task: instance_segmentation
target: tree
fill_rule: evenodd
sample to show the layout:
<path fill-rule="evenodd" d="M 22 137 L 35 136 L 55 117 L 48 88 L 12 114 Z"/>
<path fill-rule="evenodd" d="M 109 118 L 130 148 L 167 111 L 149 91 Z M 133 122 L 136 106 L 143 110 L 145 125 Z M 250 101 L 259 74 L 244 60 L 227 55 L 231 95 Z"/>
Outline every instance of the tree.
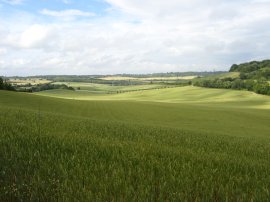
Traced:
<path fill-rule="evenodd" d="M 268 84 L 266 83 L 257 83 L 254 87 L 254 91 L 257 93 L 267 95 L 267 94 L 269 95 L 270 88 Z"/>
<path fill-rule="evenodd" d="M 0 89 L 4 89 L 3 88 L 4 81 L 2 77 L 0 77 Z"/>
<path fill-rule="evenodd" d="M 238 67 L 238 65 L 237 64 L 233 64 L 230 69 L 230 73 L 231 72 L 237 71 Z"/>
<path fill-rule="evenodd" d="M 240 90 L 245 88 L 244 82 L 242 80 L 238 79 L 236 79 L 232 84 L 232 89 L 236 89 Z"/>
<path fill-rule="evenodd" d="M 240 79 L 245 80 L 243 79 L 247 79 L 247 75 L 245 73 L 241 72 L 240 75 Z"/>
<path fill-rule="evenodd" d="M 245 88 L 249 91 L 253 91 L 254 89 L 255 82 L 252 80 L 246 80 L 245 83 Z"/>
<path fill-rule="evenodd" d="M 0 76 L 0 90 L 4 90 L 15 91 L 15 89 L 12 85 L 2 78 Z"/>

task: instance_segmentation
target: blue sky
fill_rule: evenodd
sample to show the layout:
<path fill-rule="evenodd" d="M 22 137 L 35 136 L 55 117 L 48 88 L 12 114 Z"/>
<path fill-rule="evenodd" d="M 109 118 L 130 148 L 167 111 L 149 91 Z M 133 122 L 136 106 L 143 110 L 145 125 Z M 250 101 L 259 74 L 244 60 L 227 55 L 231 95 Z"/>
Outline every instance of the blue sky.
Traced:
<path fill-rule="evenodd" d="M 81 0 L 76 0 L 78 1 L 72 0 L 21 0 L 23 1 L 17 0 L 19 1 L 0 0 L 1 8 L 1 17 L 3 18 L 7 18 L 11 15 L 16 15 L 16 13 L 20 12 L 24 12 L 40 16 L 40 12 L 45 9 L 47 10 L 58 11 L 68 10 L 72 9 L 75 10 L 79 10 L 83 12 L 87 12 L 92 13 L 96 15 L 96 17 L 103 16 L 107 14 L 106 10 L 110 8 L 110 4 L 106 2 L 99 0 L 87 0 L 89 1 Z M 45 18 L 45 16 L 42 17 Z"/>
<path fill-rule="evenodd" d="M 270 45 L 270 0 L 166 0 L 87 0 L 0 0 L 0 75 L 29 75 L 52 74 L 105 74 L 128 73 L 143 73 L 181 71 L 199 71 L 228 70 L 231 64 L 254 60 L 270 59 L 269 49 Z"/>
<path fill-rule="evenodd" d="M 6 10 L 10 11 L 19 10 L 17 9 L 24 10 L 30 12 L 35 13 L 39 10 L 43 9 L 44 8 L 55 10 L 74 9 L 84 10 L 87 11 L 99 13 L 103 13 L 105 9 L 109 7 L 110 5 L 106 2 L 99 0 L 87 0 L 89 1 L 81 0 L 33 0 L 15 1 L 3 0 L 5 1 L 1 1 L 2 7 L 3 5 Z"/>

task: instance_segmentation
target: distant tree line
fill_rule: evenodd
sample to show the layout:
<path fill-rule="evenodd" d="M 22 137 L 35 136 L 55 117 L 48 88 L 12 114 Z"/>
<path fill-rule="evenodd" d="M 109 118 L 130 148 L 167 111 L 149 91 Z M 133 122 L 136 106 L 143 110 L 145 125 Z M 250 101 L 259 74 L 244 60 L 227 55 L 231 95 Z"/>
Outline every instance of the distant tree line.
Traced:
<path fill-rule="evenodd" d="M 225 78 L 223 79 L 211 79 L 207 80 L 207 79 L 198 80 L 193 83 L 194 86 L 197 86 L 211 88 L 222 88 L 227 89 L 244 90 L 253 91 L 259 94 L 270 95 L 270 87 L 268 82 L 264 80 L 257 80 L 259 81 L 251 80 L 234 79 L 230 78 Z"/>
<path fill-rule="evenodd" d="M 128 79 L 122 80 L 105 80 L 100 78 L 111 76 L 134 77 L 138 78 L 165 77 L 173 77 L 194 76 L 205 76 L 214 75 L 222 73 L 226 73 L 223 71 L 217 71 L 209 72 L 203 71 L 205 72 L 170 72 L 164 73 L 142 74 L 126 74 L 104 75 L 47 75 L 39 76 L 37 77 L 39 78 L 46 79 L 55 82 L 84 82 L 89 83 L 106 84 L 110 84 L 118 86 L 139 85 L 145 84 L 149 82 L 142 81 L 126 80 Z M 25 79 L 25 77 L 13 77 L 16 78 L 21 79 Z M 38 76 L 34 76 L 32 78 L 30 75 L 29 79 L 34 78 Z"/>
<path fill-rule="evenodd" d="M 173 72 L 161 73 L 143 74 L 124 74 L 108 75 L 104 75 L 101 77 L 112 76 L 117 76 L 128 77 L 145 78 L 149 78 L 154 77 L 152 78 L 159 77 L 176 77 L 193 76 L 206 76 L 218 74 L 225 73 L 224 71 L 217 71 L 209 72 L 206 71 L 202 72 Z"/>
<path fill-rule="evenodd" d="M 0 78 L 0 90 L 4 90 L 15 91 L 15 89 L 11 84 L 6 81 L 8 80 L 6 80 L 1 77 Z"/>
<path fill-rule="evenodd" d="M 40 77 L 56 82 L 83 82 L 87 83 L 104 84 L 116 86 L 121 86 L 138 85 L 142 85 L 146 83 L 142 81 L 124 80 L 105 80 L 97 78 L 90 76 L 52 76 L 47 76 L 45 77 Z"/>
<path fill-rule="evenodd" d="M 251 79 L 258 80 L 262 79 L 266 80 L 270 80 L 270 67 L 266 67 L 268 68 L 259 69 L 259 70 L 247 73 L 243 72 L 240 73 L 240 79 L 246 80 L 247 79 Z"/>
<path fill-rule="evenodd" d="M 212 79 L 202 79 L 196 80 L 192 85 L 211 88 L 220 88 L 231 89 L 244 90 L 253 91 L 259 94 L 270 95 L 270 87 L 269 83 L 270 77 L 270 60 L 265 60 L 263 61 L 254 61 L 237 65 L 237 64 L 232 65 L 230 69 L 230 72 L 240 72 L 240 74 L 239 78 L 230 78 L 218 79 L 220 78 Z"/>
<path fill-rule="evenodd" d="M 269 68 L 270 66 L 270 60 L 265 60 L 261 61 L 254 61 L 246 63 L 238 64 L 240 65 L 234 64 L 232 65 L 230 69 L 230 72 L 239 72 L 248 73 L 255 72 L 264 68 Z"/>
<path fill-rule="evenodd" d="M 59 89 L 72 90 L 76 90 L 72 87 L 70 87 L 64 84 L 53 84 L 50 83 L 46 84 L 40 84 L 32 86 L 29 88 L 22 88 L 22 87 L 17 89 L 17 91 L 24 92 L 38 92 L 48 90 Z"/>

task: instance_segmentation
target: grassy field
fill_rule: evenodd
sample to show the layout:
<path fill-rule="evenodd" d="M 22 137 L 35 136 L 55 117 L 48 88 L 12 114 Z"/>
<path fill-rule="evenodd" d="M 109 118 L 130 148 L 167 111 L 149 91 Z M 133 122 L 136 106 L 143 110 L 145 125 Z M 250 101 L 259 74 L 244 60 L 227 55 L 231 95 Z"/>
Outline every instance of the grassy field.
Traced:
<path fill-rule="evenodd" d="M 45 91 L 38 94 L 31 94 L 0 91 L 0 201 L 267 201 L 270 197 L 270 97 L 255 94 L 250 92 L 190 87 L 183 87 L 115 94 L 94 94 L 90 92 L 66 91 L 61 90 Z"/>
<path fill-rule="evenodd" d="M 199 76 L 177 76 L 159 77 L 147 77 L 143 78 L 137 77 L 133 77 L 115 76 L 108 76 L 104 77 L 99 78 L 103 80 L 117 81 L 124 80 L 128 80 L 135 81 L 133 80 L 144 81 L 167 81 L 184 80 L 192 80 L 197 78 Z M 210 79 L 221 78 L 229 78 L 227 77 L 235 78 L 239 78 L 240 73 L 238 72 L 225 72 L 227 73 L 222 73 L 218 74 L 205 76 L 205 78 Z"/>
<path fill-rule="evenodd" d="M 80 90 L 87 91 L 89 91 L 93 93 L 101 93 L 105 94 L 110 92 L 125 91 L 126 91 L 145 90 L 158 88 L 162 88 L 164 85 L 159 84 L 143 85 L 137 85 L 125 86 L 121 86 L 113 85 L 113 82 L 112 85 L 104 84 L 89 83 L 79 82 L 55 82 L 52 84 L 64 84 L 68 86 L 70 86 L 76 89 L 80 88 Z"/>
<path fill-rule="evenodd" d="M 122 80 L 131 80 L 148 81 L 157 80 L 161 81 L 165 80 L 163 81 L 172 80 L 190 80 L 195 78 L 198 76 L 181 76 L 175 77 L 177 76 L 171 77 L 173 76 L 167 77 L 147 77 L 143 78 L 133 77 L 114 76 L 105 76 L 107 77 L 102 77 L 99 79 L 105 80 L 109 80 L 113 81 L 113 80 L 117 81 Z"/>
<path fill-rule="evenodd" d="M 270 109 L 270 101 L 269 96 L 265 96 L 257 94 L 253 92 L 232 90 L 222 89 L 213 89 L 196 87 L 190 86 L 185 87 L 175 87 L 169 88 L 138 91 L 124 93 L 114 94 L 109 94 L 103 93 L 97 94 L 92 92 L 82 91 L 56 90 L 43 91 L 35 94 L 44 96 L 69 99 L 80 100 L 118 100 L 141 101 L 155 102 L 178 103 L 194 103 L 210 105 L 217 104 L 221 107 L 225 107 L 226 106 L 231 107 L 233 106 L 241 108 L 245 107 L 254 108 L 261 108 Z"/>
<path fill-rule="evenodd" d="M 240 74 L 239 72 L 225 72 L 227 73 L 223 73 L 214 75 L 205 76 L 204 78 L 211 79 L 215 79 L 219 78 L 217 79 L 231 78 L 236 79 L 234 78 L 239 78 Z"/>
<path fill-rule="evenodd" d="M 33 79 L 11 79 L 8 81 L 14 85 L 19 85 L 17 86 L 30 84 L 32 85 L 45 84 L 53 82 L 45 79 L 35 78 L 31 78 Z"/>

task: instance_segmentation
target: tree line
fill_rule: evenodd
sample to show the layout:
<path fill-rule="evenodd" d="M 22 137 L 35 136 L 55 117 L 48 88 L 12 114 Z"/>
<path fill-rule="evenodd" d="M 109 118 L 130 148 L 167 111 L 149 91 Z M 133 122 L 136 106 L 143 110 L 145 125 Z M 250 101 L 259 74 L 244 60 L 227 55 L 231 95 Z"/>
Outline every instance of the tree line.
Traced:
<path fill-rule="evenodd" d="M 42 91 L 55 89 L 59 89 L 74 90 L 74 88 L 72 87 L 70 87 L 64 84 L 50 84 L 52 83 L 43 84 L 33 85 L 29 84 L 22 86 L 14 86 L 5 79 L 1 77 L 0 78 L 0 90 L 16 91 L 21 92 L 37 92 Z"/>
<path fill-rule="evenodd" d="M 46 84 L 40 84 L 32 86 L 29 88 L 24 88 L 22 87 L 17 89 L 17 91 L 22 92 L 38 92 L 48 90 L 59 89 L 72 90 L 76 90 L 72 87 L 70 87 L 64 84 L 53 84 L 50 83 Z"/>
<path fill-rule="evenodd" d="M 230 72 L 240 72 L 239 78 L 226 78 L 220 79 L 222 78 L 209 79 L 205 78 L 197 80 L 193 83 L 193 85 L 202 87 L 215 88 L 235 89 L 238 90 L 246 90 L 255 92 L 259 94 L 270 95 L 270 84 L 269 86 L 270 78 L 270 60 L 264 60 L 262 61 L 254 61 L 237 65 L 238 64 L 233 64 L 230 69 Z"/>
<path fill-rule="evenodd" d="M 253 91 L 259 94 L 270 95 L 270 87 L 268 82 L 263 80 L 256 81 L 252 80 L 246 80 L 227 78 L 223 78 L 225 79 L 211 79 L 207 80 L 207 79 L 202 80 L 198 80 L 193 83 L 194 86 L 204 87 L 211 88 L 220 88 L 227 89 L 244 90 Z"/>
<path fill-rule="evenodd" d="M 234 64 L 232 65 L 230 69 L 230 72 L 239 72 L 248 73 L 255 72 L 264 68 L 269 68 L 270 66 L 270 60 L 265 60 L 261 61 L 253 61 L 245 63 L 239 64 L 240 65 Z"/>
<path fill-rule="evenodd" d="M 15 89 L 11 84 L 6 81 L 8 80 L 6 80 L 1 77 L 0 78 L 0 90 L 4 90 L 15 91 Z"/>

